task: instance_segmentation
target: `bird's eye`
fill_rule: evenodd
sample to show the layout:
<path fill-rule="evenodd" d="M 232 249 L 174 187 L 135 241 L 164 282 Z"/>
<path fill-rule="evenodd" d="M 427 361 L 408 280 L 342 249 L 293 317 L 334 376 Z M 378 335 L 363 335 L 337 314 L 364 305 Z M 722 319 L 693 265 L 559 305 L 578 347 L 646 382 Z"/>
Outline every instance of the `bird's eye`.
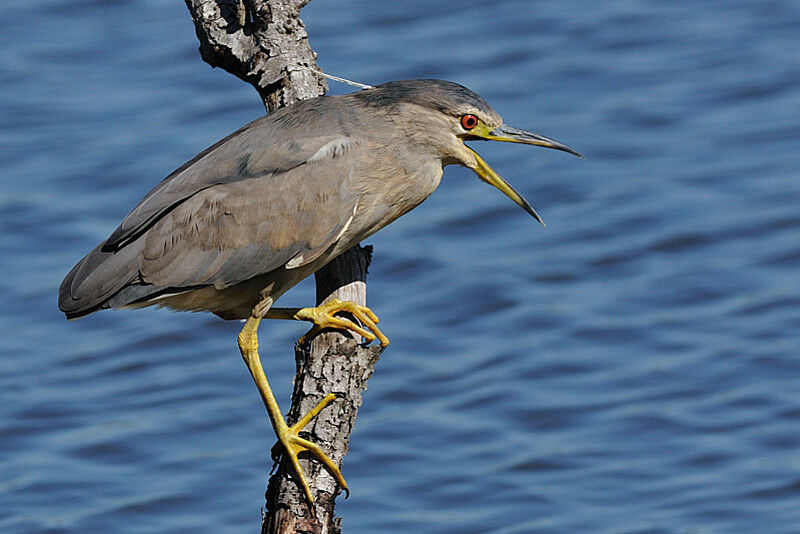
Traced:
<path fill-rule="evenodd" d="M 462 127 L 466 130 L 470 130 L 474 128 L 478 124 L 478 120 L 476 116 L 472 114 L 467 114 L 462 116 L 460 122 Z"/>

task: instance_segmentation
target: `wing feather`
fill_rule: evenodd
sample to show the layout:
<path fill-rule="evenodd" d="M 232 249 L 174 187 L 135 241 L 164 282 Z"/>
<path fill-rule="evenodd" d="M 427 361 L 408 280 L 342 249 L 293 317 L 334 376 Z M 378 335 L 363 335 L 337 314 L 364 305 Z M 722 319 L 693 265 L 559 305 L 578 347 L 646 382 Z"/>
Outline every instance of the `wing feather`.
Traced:
<path fill-rule="evenodd" d="M 285 266 L 295 268 L 313 261 L 336 242 L 353 217 L 357 203 L 357 195 L 349 186 L 360 152 L 355 144 L 349 143 L 346 151 L 327 149 L 328 157 L 311 160 L 307 164 L 282 172 L 208 187 L 172 209 L 146 232 L 139 270 L 143 282 L 162 287 L 195 287 L 201 285 L 212 285 L 220 289 Z"/>
<path fill-rule="evenodd" d="M 102 251 L 116 251 L 138 238 L 166 214 L 193 196 L 209 188 L 273 174 L 278 175 L 305 164 L 314 158 L 326 158 L 326 147 L 334 147 L 330 156 L 347 151 L 347 142 L 343 145 L 339 140 L 347 138 L 341 124 L 320 121 L 317 108 L 323 104 L 318 98 L 294 104 L 291 114 L 284 108 L 252 122 L 206 149 L 170 174 L 142 199 L 103 244 Z M 336 103 L 335 99 L 329 98 L 325 104 L 329 109 Z M 314 136 L 307 135 L 310 130 Z"/>
<path fill-rule="evenodd" d="M 292 114 L 281 110 L 250 124 L 202 152 L 171 174 L 146 195 L 105 242 L 87 255 L 66 277 L 60 289 L 59 306 L 72 318 L 106 307 L 122 307 L 132 303 L 147 303 L 151 298 L 206 286 L 227 287 L 289 264 L 295 268 L 313 261 L 337 241 L 353 216 L 358 194 L 350 188 L 364 150 L 350 133 L 353 123 L 322 121 L 316 112 L 323 99 L 313 99 L 292 106 Z M 325 105 L 330 109 L 336 106 L 336 97 L 330 97 Z"/>

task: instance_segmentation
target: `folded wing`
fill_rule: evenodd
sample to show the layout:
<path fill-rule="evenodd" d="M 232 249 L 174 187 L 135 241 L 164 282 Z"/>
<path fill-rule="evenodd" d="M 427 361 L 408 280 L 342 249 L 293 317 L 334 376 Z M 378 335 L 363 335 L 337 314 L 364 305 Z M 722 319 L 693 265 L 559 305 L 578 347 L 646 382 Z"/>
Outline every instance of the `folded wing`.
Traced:
<path fill-rule="evenodd" d="M 166 178 L 138 204 L 109 238 L 98 246 L 74 267 L 61 284 L 58 306 L 72 319 L 102 308 L 123 306 L 157 297 L 162 294 L 186 291 L 211 285 L 220 289 L 277 269 L 296 268 L 312 261 L 334 244 L 354 216 L 358 195 L 350 188 L 363 152 L 358 143 L 343 133 L 320 127 L 315 137 L 292 137 L 292 128 L 280 123 L 280 115 L 276 114 L 254 122 L 205 151 Z"/>

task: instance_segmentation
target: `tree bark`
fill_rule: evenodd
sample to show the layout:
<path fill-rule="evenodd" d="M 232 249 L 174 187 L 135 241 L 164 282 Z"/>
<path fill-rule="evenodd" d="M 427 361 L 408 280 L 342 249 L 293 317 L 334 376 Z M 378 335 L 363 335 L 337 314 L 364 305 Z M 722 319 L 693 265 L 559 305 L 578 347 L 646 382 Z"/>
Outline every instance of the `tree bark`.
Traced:
<path fill-rule="evenodd" d="M 295 345 L 297 367 L 291 406 L 287 419 L 292 425 L 330 392 L 340 397 L 306 428 L 312 441 L 320 445 L 329 457 L 340 466 L 348 449 L 349 439 L 362 398 L 362 394 L 378 360 L 382 349 L 378 346 L 364 347 L 336 330 L 318 335 L 307 350 Z M 334 516 L 334 500 L 340 491 L 333 477 L 316 459 L 301 459 L 300 461 L 315 499 L 315 511 L 311 513 L 306 499 L 296 480 L 289 476 L 290 470 L 284 459 L 276 474 L 271 477 L 267 493 L 267 510 L 262 521 L 262 534 L 288 533 L 301 532 L 327 534 L 341 532 L 340 519 Z M 366 274 L 373 248 L 357 246 L 339 256 L 316 274 L 317 298 L 318 303 L 335 298 L 364 304 L 366 295 Z"/>
<path fill-rule="evenodd" d="M 328 87 L 315 64 L 316 55 L 309 46 L 307 33 L 299 15 L 300 10 L 310 0 L 185 0 L 194 22 L 202 58 L 213 67 L 220 67 L 254 86 L 269 112 L 297 101 L 322 95 Z M 292 402 L 286 421 L 291 425 L 327 394 L 333 392 L 340 397 L 324 410 L 306 429 L 311 438 L 340 466 L 348 448 L 349 436 L 362 400 L 361 395 L 379 357 L 381 349 L 363 347 L 347 334 L 332 331 L 316 336 L 308 350 L 295 346 L 297 366 Z M 312 511 L 284 460 L 270 480 L 266 495 L 266 510 L 262 518 L 262 533 L 339 533 L 341 520 L 334 517 L 335 498 L 340 492 L 334 480 L 319 462 L 302 458 L 300 462 L 316 502 Z M 316 273 L 317 303 L 336 298 L 366 305 L 366 276 L 372 248 L 357 246 L 341 255 Z"/>
<path fill-rule="evenodd" d="M 323 95 L 328 85 L 316 69 L 316 55 L 309 46 L 307 33 L 299 15 L 300 10 L 310 0 L 185 0 L 194 22 L 197 36 L 200 42 L 200 53 L 202 58 L 213 67 L 219 67 L 249 83 L 257 90 L 265 106 L 269 112 L 297 101 Z"/>

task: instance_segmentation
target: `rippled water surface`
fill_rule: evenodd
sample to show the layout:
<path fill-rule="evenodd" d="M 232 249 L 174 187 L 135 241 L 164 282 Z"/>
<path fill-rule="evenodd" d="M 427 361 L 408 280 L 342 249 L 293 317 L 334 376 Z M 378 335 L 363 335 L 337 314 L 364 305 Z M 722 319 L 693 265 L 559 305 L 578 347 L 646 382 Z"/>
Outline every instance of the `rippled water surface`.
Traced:
<path fill-rule="evenodd" d="M 799 532 L 800 517 L 800 7 L 793 1 L 411 2 L 313 0 L 303 12 L 321 66 L 330 72 L 369 83 L 409 77 L 439 77 L 463 83 L 481 94 L 512 124 L 563 140 L 587 154 L 587 160 L 520 145 L 478 144 L 483 156 L 535 204 L 549 225 L 544 228 L 464 169 L 448 167 L 440 189 L 421 207 L 376 235 L 368 298 L 393 342 L 376 369 L 343 467 L 353 495 L 338 506 L 347 533 L 708 532 Z M 0 532 L 255 532 L 258 528 L 272 440 L 261 403 L 237 352 L 237 325 L 204 315 L 154 310 L 100 313 L 68 324 L 55 306 L 58 283 L 69 268 L 108 233 L 153 184 L 195 153 L 264 112 L 252 88 L 200 60 L 192 25 L 182 1 L 9 1 L 0 18 Z M 291 345 L 304 326 L 280 322 L 261 328 L 262 355 L 280 401 L 286 405 L 294 368 Z M 312 302 L 314 285 L 305 283 L 283 298 L 288 306 Z"/>

